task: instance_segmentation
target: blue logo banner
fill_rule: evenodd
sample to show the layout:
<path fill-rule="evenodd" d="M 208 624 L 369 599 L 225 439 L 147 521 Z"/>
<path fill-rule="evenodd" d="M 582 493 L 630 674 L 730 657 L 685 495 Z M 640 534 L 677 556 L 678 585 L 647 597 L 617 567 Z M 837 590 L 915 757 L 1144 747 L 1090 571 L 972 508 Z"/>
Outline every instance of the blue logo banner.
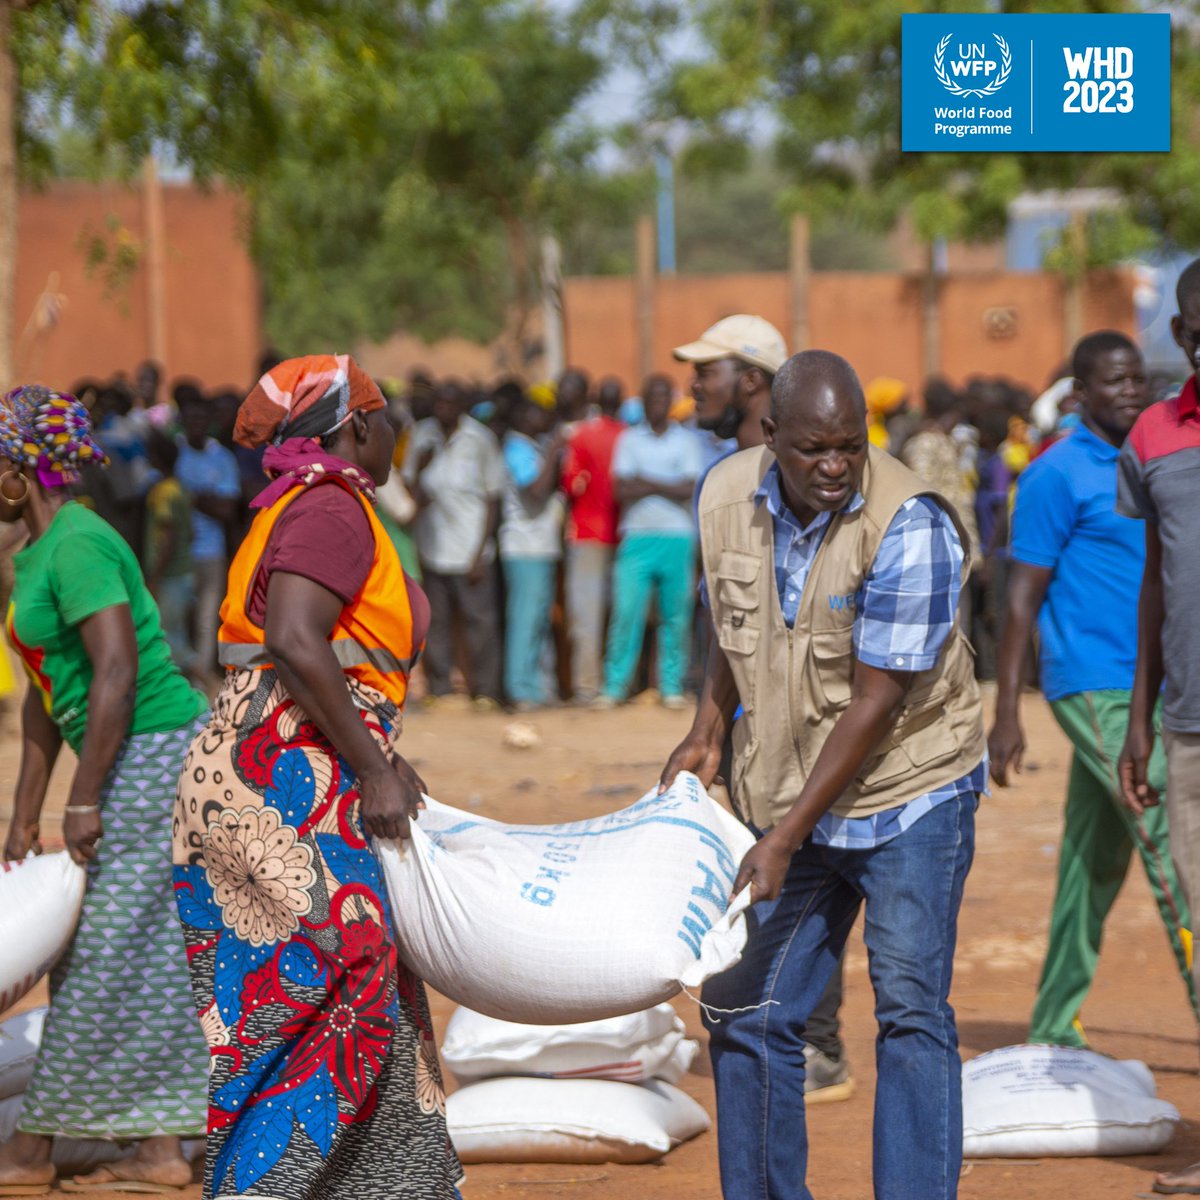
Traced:
<path fill-rule="evenodd" d="M 1170 100 L 1170 15 L 1165 13 L 1122 15 L 1053 15 L 909 14 L 902 17 L 902 150 L 907 151 L 1169 151 L 1171 147 Z"/>

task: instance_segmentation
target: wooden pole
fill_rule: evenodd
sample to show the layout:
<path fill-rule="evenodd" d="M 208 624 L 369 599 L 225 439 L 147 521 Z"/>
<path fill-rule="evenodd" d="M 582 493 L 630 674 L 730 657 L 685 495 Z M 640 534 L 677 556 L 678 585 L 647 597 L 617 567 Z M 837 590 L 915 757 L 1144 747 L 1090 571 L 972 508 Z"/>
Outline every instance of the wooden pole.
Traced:
<path fill-rule="evenodd" d="M 543 325 L 543 373 L 546 378 L 557 380 L 566 366 L 563 286 L 560 245 L 552 233 L 543 235 L 541 250 Z"/>
<path fill-rule="evenodd" d="M 790 224 L 789 253 L 789 294 L 791 318 L 790 352 L 794 354 L 810 348 L 811 336 L 809 317 L 811 275 L 810 224 L 808 215 L 796 213 L 792 216 Z"/>
<path fill-rule="evenodd" d="M 1071 211 L 1068 233 L 1070 252 L 1064 299 L 1064 353 L 1069 358 L 1084 332 L 1084 287 L 1087 276 L 1086 258 L 1087 252 L 1086 222 L 1087 214 L 1082 210 Z"/>
<path fill-rule="evenodd" d="M 636 273 L 635 280 L 638 364 L 640 378 L 645 378 L 653 370 L 654 360 L 653 335 L 654 331 L 655 249 L 654 219 L 648 215 L 643 215 L 638 218 L 636 229 Z"/>
<path fill-rule="evenodd" d="M 165 222 L 161 184 L 154 156 L 147 156 L 143 170 L 143 197 L 146 250 L 146 288 L 148 339 L 148 358 L 157 363 L 163 370 L 167 370 L 167 346 L 168 328 L 164 262 L 165 256 Z"/>
<path fill-rule="evenodd" d="M 922 280 L 923 375 L 928 379 L 941 373 L 941 337 L 939 303 L 939 281 L 936 246 L 932 240 L 928 243 L 926 268 Z"/>

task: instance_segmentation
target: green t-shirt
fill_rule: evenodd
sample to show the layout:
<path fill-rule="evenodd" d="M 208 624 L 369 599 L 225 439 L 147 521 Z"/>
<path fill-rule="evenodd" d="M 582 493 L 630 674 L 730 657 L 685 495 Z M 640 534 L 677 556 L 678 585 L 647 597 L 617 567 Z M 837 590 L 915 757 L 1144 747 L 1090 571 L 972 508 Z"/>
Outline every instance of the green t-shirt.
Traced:
<path fill-rule="evenodd" d="M 192 529 L 192 509 L 187 494 L 177 479 L 173 476 L 161 480 L 150 489 L 146 498 L 146 523 L 143 562 L 148 573 L 157 565 L 163 541 L 173 535 L 172 553 L 162 573 L 164 578 L 172 578 L 190 574 L 193 568 L 191 551 Z"/>
<path fill-rule="evenodd" d="M 78 753 L 81 747 L 87 718 L 87 697 L 94 673 L 77 627 L 90 616 L 113 605 L 129 605 L 138 647 L 138 670 L 135 706 L 129 734 L 174 730 L 188 725 L 207 708 L 205 698 L 187 682 L 174 665 L 161 629 L 157 607 L 146 587 L 138 564 L 126 541 L 103 519 L 76 502 L 68 502 L 58 511 L 44 534 L 14 556 L 15 584 L 7 622 L 9 638 L 67 743 Z"/>

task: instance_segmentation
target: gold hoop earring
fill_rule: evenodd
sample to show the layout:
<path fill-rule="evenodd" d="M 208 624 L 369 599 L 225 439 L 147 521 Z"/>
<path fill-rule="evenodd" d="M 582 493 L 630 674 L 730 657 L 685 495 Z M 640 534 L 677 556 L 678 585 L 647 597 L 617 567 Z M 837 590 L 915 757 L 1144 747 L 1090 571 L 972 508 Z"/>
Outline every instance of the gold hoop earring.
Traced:
<path fill-rule="evenodd" d="M 30 485 L 27 477 L 18 471 L 10 469 L 0 474 L 0 499 L 11 508 L 17 508 L 23 506 L 28 499 L 30 492 Z M 20 479 L 25 487 L 21 496 L 15 499 L 7 495 L 3 489 L 4 481 L 12 475 Z"/>

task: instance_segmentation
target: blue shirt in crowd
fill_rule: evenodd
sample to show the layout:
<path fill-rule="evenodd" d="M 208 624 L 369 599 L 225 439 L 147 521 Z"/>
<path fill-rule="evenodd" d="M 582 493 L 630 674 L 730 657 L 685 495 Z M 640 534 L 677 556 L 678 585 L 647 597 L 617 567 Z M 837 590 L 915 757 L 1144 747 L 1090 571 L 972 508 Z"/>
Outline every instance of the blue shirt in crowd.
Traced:
<path fill-rule="evenodd" d="M 1132 688 L 1137 644 L 1137 602 L 1145 555 L 1143 525 L 1115 511 L 1119 450 L 1082 425 L 1031 463 L 1019 478 L 1012 522 L 1012 556 L 1015 560 L 1053 571 L 1038 618 L 1042 688 L 1048 701 L 1084 691 Z"/>
<path fill-rule="evenodd" d="M 241 494 L 240 472 L 237 461 L 231 452 L 214 439 L 208 439 L 203 450 L 196 450 L 180 437 L 178 458 L 175 473 L 181 484 L 191 495 L 210 494 L 222 499 L 238 499 Z M 192 553 L 195 560 L 210 560 L 226 556 L 225 532 L 222 523 L 192 507 Z"/>
<path fill-rule="evenodd" d="M 704 452 L 702 442 L 694 431 L 672 422 L 661 435 L 655 434 L 646 423 L 626 430 L 617 440 L 611 471 L 615 479 L 641 478 L 654 483 L 669 485 L 685 483 L 694 485 L 704 469 Z M 634 533 L 676 533 L 694 537 L 695 530 L 689 502 L 679 503 L 661 496 L 648 496 L 627 507 L 622 514 L 618 531 L 623 535 Z"/>

